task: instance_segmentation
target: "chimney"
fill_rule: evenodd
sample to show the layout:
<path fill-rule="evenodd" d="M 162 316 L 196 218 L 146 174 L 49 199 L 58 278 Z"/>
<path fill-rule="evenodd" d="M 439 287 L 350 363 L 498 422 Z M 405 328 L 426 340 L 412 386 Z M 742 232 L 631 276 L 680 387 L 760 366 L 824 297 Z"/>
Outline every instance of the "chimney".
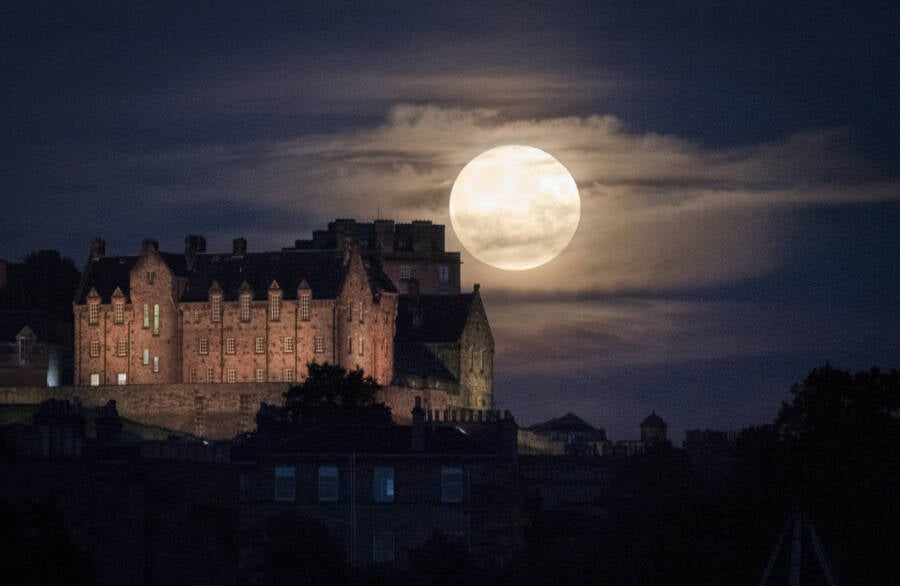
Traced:
<path fill-rule="evenodd" d="M 233 257 L 242 257 L 247 251 L 247 240 L 242 237 L 233 240 Z"/>
<path fill-rule="evenodd" d="M 89 257 L 91 261 L 97 260 L 105 256 L 106 243 L 101 237 L 96 237 L 91 240 L 89 252 Z"/>
<path fill-rule="evenodd" d="M 200 235 L 188 235 L 185 239 L 185 259 L 188 270 L 191 270 L 197 254 L 206 252 L 206 242 L 204 237 Z"/>
<path fill-rule="evenodd" d="M 142 253 L 145 253 L 151 251 L 157 252 L 159 249 L 159 245 L 157 240 L 147 238 L 142 243 Z"/>
<path fill-rule="evenodd" d="M 420 396 L 415 396 L 415 405 L 411 412 L 412 416 L 412 443 L 411 447 L 414 452 L 420 452 L 424 451 L 425 430 L 425 411 L 422 409 Z"/>

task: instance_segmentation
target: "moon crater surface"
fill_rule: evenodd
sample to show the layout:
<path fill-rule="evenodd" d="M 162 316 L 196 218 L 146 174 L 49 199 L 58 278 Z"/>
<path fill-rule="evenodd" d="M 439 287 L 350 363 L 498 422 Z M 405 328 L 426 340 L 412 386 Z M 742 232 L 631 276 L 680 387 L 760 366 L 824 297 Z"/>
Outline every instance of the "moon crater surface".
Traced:
<path fill-rule="evenodd" d="M 538 267 L 551 261 L 565 249 L 576 232 L 580 218 L 580 198 L 576 184 L 570 173 L 556 158 L 537 148 L 519 145 L 508 145 L 490 149 L 473 158 L 460 172 L 452 188 L 449 207 L 452 226 L 463 247 L 479 260 L 500 269 L 521 271 Z"/>

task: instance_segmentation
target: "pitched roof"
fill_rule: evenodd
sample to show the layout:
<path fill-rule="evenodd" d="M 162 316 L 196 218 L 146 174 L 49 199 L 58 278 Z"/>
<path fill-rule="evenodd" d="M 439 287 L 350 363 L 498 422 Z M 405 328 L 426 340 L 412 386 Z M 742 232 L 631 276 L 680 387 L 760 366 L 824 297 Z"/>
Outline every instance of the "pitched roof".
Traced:
<path fill-rule="evenodd" d="M 458 295 L 418 295 L 418 297 L 404 295 L 399 297 L 396 339 L 400 342 L 416 341 L 421 342 L 455 342 L 459 341 L 468 318 L 474 294 L 460 294 Z"/>
<path fill-rule="evenodd" d="M 570 431 L 577 432 L 594 432 L 601 431 L 591 425 L 576 415 L 570 412 L 563 416 L 546 421 L 538 424 L 532 425 L 529 429 L 536 432 L 566 432 Z"/>
<path fill-rule="evenodd" d="M 332 299 L 338 296 L 347 270 L 343 262 L 343 251 L 321 250 L 289 251 L 246 253 L 241 255 L 204 253 L 195 255 L 189 270 L 183 254 L 159 252 L 163 260 L 176 277 L 186 279 L 180 301 L 206 301 L 214 281 L 220 286 L 226 300 L 237 299 L 242 284 L 246 282 L 253 292 L 254 299 L 261 300 L 266 298 L 269 287 L 274 280 L 279 284 L 284 299 L 295 299 L 298 286 L 305 280 L 308 284 L 314 299 Z M 130 274 L 140 256 L 101 257 L 89 263 L 76 302 L 82 304 L 92 287 L 96 289 L 104 303 L 109 301 L 117 286 L 128 296 L 130 292 Z M 376 263 L 366 267 L 372 291 L 396 292 L 393 284 Z"/>

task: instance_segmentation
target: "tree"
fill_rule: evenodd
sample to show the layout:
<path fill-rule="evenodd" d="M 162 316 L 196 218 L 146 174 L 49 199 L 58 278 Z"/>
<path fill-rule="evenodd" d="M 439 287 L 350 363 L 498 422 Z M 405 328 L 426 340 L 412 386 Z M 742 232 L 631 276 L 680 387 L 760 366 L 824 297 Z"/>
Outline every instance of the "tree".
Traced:
<path fill-rule="evenodd" d="M 376 394 L 381 386 L 370 376 L 366 376 L 360 368 L 349 372 L 340 365 L 308 363 L 308 376 L 304 382 L 289 389 L 285 395 L 285 409 L 292 424 L 312 419 L 341 418 L 358 418 L 376 414 L 382 414 L 388 409 L 382 404 L 376 403 Z"/>
<path fill-rule="evenodd" d="M 59 319 L 71 322 L 72 300 L 80 280 L 80 273 L 71 260 L 61 256 L 59 252 L 54 250 L 39 250 L 25 256 L 22 263 L 8 265 L 7 286 L 0 290 L 0 307 L 8 309 L 27 309 L 40 310 L 53 319 Z"/>

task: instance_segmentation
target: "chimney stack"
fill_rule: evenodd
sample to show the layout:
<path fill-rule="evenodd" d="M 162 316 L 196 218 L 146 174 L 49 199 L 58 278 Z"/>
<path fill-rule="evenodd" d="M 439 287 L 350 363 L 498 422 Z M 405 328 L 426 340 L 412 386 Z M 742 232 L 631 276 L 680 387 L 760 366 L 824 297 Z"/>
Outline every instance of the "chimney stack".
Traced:
<path fill-rule="evenodd" d="M 242 237 L 233 240 L 233 256 L 238 257 L 242 257 L 247 251 L 247 240 Z"/>
<path fill-rule="evenodd" d="M 91 261 L 97 260 L 105 256 L 106 243 L 101 237 L 96 237 L 91 240 L 89 253 L 89 257 Z"/>
<path fill-rule="evenodd" d="M 142 243 L 142 252 L 147 252 L 151 251 L 158 252 L 159 248 L 158 240 L 147 238 Z"/>

